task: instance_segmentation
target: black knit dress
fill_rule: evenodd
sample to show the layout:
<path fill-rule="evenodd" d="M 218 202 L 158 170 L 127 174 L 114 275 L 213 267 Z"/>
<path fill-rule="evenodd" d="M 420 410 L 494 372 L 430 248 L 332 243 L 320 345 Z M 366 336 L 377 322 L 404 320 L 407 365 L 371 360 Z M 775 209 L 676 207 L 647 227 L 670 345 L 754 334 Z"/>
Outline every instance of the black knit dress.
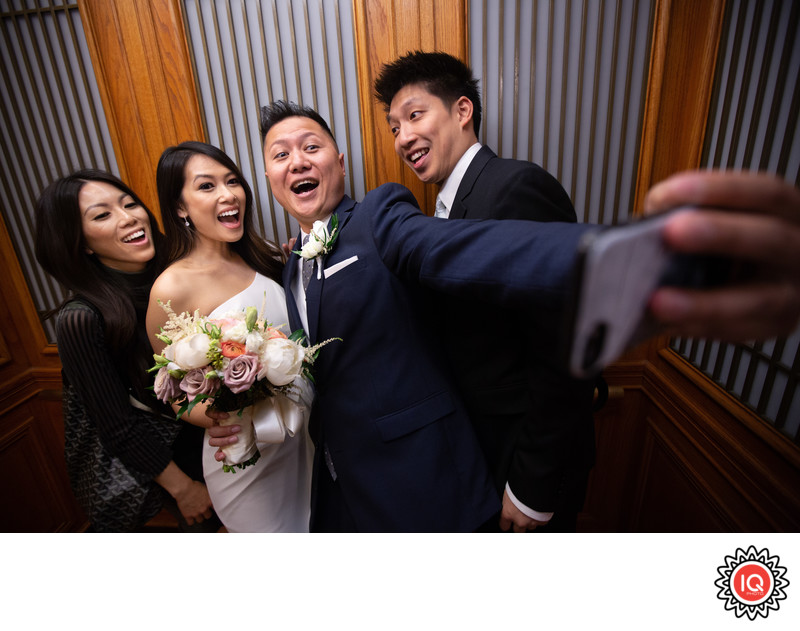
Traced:
<path fill-rule="evenodd" d="M 154 279 L 154 272 L 149 268 L 142 273 L 127 274 L 105 268 L 113 283 L 132 298 L 139 323 L 134 336 L 121 350 L 113 351 L 107 344 L 101 311 L 79 295 L 66 303 L 59 312 L 56 324 L 58 350 L 62 365 L 66 463 L 72 489 L 95 531 L 129 532 L 138 530 L 161 509 L 165 492 L 152 480 L 173 460 L 193 479 L 202 480 L 201 458 L 203 429 L 175 420 L 172 410 L 158 401 L 149 388 L 153 381 L 147 370 L 153 363 L 152 352 L 145 328 L 145 317 L 149 292 Z"/>

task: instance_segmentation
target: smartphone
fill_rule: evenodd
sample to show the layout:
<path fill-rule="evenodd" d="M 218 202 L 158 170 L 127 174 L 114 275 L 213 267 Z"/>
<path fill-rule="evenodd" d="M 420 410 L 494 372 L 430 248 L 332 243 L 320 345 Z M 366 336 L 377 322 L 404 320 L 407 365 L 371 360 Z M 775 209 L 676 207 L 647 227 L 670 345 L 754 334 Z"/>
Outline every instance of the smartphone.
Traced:
<path fill-rule="evenodd" d="M 672 213 L 685 209 L 676 210 L 612 227 L 601 227 L 585 234 L 579 245 L 578 258 L 574 275 L 573 302 L 569 311 L 567 335 L 567 362 L 569 370 L 575 377 L 584 378 L 594 376 L 625 351 L 660 331 L 657 323 L 648 316 L 647 307 L 651 295 L 660 286 L 706 288 L 723 284 L 729 280 L 730 260 L 723 257 L 680 254 L 667 249 L 661 236 L 662 228 Z"/>

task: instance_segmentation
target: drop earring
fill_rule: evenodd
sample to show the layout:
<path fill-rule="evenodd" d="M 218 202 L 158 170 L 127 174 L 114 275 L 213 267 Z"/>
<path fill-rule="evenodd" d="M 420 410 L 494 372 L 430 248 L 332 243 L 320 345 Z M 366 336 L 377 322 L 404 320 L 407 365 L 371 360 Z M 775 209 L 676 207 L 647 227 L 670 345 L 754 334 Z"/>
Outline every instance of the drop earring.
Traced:
<path fill-rule="evenodd" d="M 189 217 L 185 218 L 185 225 L 188 229 L 190 226 L 190 224 L 188 218 Z"/>

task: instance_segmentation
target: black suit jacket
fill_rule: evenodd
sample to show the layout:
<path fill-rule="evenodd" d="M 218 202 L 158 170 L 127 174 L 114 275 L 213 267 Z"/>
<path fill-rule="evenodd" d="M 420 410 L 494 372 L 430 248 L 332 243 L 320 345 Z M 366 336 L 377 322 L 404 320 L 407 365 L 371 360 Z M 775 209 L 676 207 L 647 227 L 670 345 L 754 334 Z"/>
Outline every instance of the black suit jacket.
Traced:
<path fill-rule="evenodd" d="M 447 323 L 446 341 L 451 365 L 480 442 L 489 462 L 498 492 L 502 493 L 507 481 L 517 499 L 534 510 L 575 513 L 582 508 L 588 474 L 594 462 L 595 447 L 592 408 L 594 382 L 571 379 L 556 363 L 559 320 L 553 321 L 543 329 L 532 325 L 529 317 L 488 302 L 436 298 L 441 324 Z M 556 179 L 539 166 L 528 162 L 498 158 L 492 150 L 484 145 L 472 160 L 461 182 L 450 212 L 450 219 L 520 219 L 544 222 L 576 222 L 576 214 L 568 195 Z M 495 337 L 475 332 L 494 331 L 512 343 L 498 345 Z"/>

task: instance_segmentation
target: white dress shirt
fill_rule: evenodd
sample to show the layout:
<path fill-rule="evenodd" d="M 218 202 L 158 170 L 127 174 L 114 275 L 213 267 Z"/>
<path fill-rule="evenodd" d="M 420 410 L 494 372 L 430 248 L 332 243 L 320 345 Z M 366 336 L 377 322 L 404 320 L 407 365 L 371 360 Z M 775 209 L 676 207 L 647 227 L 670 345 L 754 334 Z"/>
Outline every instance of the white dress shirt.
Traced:
<path fill-rule="evenodd" d="M 306 332 L 307 336 L 310 335 L 308 324 L 306 296 L 302 281 L 302 268 L 304 259 L 299 256 L 296 265 L 296 272 L 293 276 L 292 283 L 292 290 L 298 311 L 303 327 Z M 295 250 L 300 250 L 305 239 L 311 233 L 304 231 L 301 226 L 301 235 L 298 241 L 295 245 Z M 318 257 L 314 262 L 315 268 L 321 264 Z M 327 224 L 330 219 L 330 215 L 322 220 Z"/>
<path fill-rule="evenodd" d="M 476 142 L 466 150 L 457 163 L 450 175 L 445 179 L 437 196 L 437 206 L 435 216 L 438 217 L 449 218 L 449 214 L 454 202 L 456 194 L 467 169 L 475 156 L 481 148 L 481 144 Z"/>

